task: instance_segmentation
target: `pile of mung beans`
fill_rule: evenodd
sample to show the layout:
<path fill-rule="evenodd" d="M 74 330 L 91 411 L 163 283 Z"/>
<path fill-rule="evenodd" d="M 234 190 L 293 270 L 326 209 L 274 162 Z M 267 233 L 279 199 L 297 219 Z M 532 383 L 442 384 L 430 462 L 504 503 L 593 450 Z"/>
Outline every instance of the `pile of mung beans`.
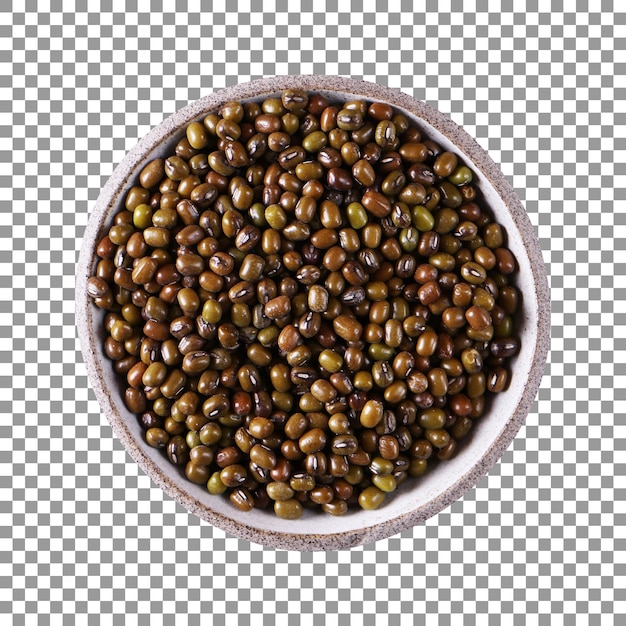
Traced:
<path fill-rule="evenodd" d="M 321 95 L 291 88 L 261 102 L 231 102 L 189 126 L 170 157 L 147 163 L 125 198 L 125 205 L 97 246 L 98 264 L 86 287 L 95 304 L 106 311 L 104 350 L 124 385 L 124 404 L 139 418 L 148 445 L 161 449 L 191 482 L 205 486 L 211 494 L 226 494 L 239 511 L 271 507 L 281 519 L 298 519 L 307 507 L 342 516 L 353 505 L 374 510 L 407 479 L 424 475 L 430 460 L 449 460 L 485 409 L 488 396 L 506 389 L 510 376 L 509 359 L 520 350 L 513 323 L 521 295 L 512 282 L 516 266 L 502 227 L 495 222 L 472 184 L 474 172 L 453 153 L 444 150 L 388 104 L 361 100 L 334 103 Z"/>

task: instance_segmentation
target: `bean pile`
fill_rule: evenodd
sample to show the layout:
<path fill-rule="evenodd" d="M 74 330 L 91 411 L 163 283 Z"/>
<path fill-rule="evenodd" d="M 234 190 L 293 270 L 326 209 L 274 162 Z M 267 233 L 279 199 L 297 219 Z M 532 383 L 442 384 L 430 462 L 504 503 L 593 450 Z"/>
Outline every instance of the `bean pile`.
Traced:
<path fill-rule="evenodd" d="M 331 515 L 343 515 L 351 505 L 374 510 L 408 478 L 423 475 L 430 459 L 448 460 L 485 410 L 487 395 L 505 390 L 510 378 L 509 360 L 520 349 L 513 322 L 521 295 L 510 279 L 517 267 L 502 230 L 478 198 L 471 171 L 454 153 L 445 151 L 388 104 L 362 101 L 329 102 L 324 96 L 291 89 L 258 103 L 231 102 L 189 126 L 170 158 L 153 160 L 140 173 L 113 225 L 97 246 L 99 261 L 86 286 L 96 305 L 106 310 L 104 350 L 125 383 L 125 406 L 137 414 L 149 445 L 165 449 L 169 461 L 183 469 L 188 479 L 215 494 L 227 493 L 234 506 L 243 511 L 272 506 L 279 518 L 297 519 L 305 508 L 320 508 Z"/>

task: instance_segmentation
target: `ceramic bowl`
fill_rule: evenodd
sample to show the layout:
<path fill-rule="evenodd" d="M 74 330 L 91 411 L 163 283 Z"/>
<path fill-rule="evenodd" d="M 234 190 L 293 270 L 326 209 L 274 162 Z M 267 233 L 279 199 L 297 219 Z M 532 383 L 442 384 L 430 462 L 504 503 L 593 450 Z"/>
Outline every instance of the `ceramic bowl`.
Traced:
<path fill-rule="evenodd" d="M 288 76 L 269 78 L 235 86 L 211 94 L 181 109 L 152 130 L 128 153 L 107 182 L 96 203 L 85 232 L 77 271 L 76 312 L 78 331 L 88 375 L 102 410 L 115 434 L 132 458 L 153 481 L 179 504 L 206 521 L 238 537 L 276 548 L 300 550 L 337 550 L 382 539 L 425 521 L 460 498 L 484 476 L 507 449 L 523 424 L 537 392 L 543 374 L 549 343 L 549 293 L 542 256 L 535 233 L 522 204 L 498 167 L 478 144 L 461 128 L 440 112 L 406 94 L 378 85 L 340 77 L 320 76 Z M 521 350 L 512 363 L 513 375 L 509 390 L 493 397 L 490 408 L 463 442 L 454 458 L 437 466 L 421 478 L 408 480 L 378 510 L 354 510 L 340 518 L 309 510 L 297 521 L 282 521 L 270 510 L 237 511 L 226 497 L 211 496 L 204 487 L 190 483 L 178 468 L 170 464 L 162 452 L 147 445 L 136 417 L 125 408 L 120 385 L 103 350 L 103 312 L 95 307 L 86 294 L 86 282 L 96 266 L 95 248 L 100 238 L 106 233 L 143 166 L 154 158 L 170 156 L 189 123 L 217 110 L 224 102 L 261 100 L 290 87 L 321 93 L 334 101 L 362 98 L 372 101 L 384 101 L 401 110 L 431 139 L 460 156 L 475 172 L 474 183 L 499 223 L 506 229 L 509 247 L 518 261 L 517 285 L 524 296 L 518 322 Z"/>

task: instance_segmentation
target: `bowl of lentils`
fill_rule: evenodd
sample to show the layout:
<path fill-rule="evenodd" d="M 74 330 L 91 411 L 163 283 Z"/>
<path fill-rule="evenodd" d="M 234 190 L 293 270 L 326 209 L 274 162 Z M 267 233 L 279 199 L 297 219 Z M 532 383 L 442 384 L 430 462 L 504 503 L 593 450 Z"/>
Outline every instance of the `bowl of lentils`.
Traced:
<path fill-rule="evenodd" d="M 522 426 L 538 390 L 549 345 L 549 295 L 540 247 L 526 212 L 499 168 L 469 135 L 443 114 L 402 92 L 338 76 L 289 76 L 268 78 L 223 89 L 183 108 L 148 133 L 124 158 L 102 190 L 86 229 L 77 270 L 77 326 L 88 375 L 104 415 L 130 456 L 161 489 L 195 515 L 236 536 L 273 547 L 300 550 L 342 549 L 385 538 L 434 516 L 474 486 L 502 456 Z"/>

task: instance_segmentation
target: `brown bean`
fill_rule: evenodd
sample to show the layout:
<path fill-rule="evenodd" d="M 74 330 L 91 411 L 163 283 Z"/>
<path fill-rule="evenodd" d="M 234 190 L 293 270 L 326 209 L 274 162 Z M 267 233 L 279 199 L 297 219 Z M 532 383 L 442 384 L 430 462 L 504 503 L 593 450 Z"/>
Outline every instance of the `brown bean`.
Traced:
<path fill-rule="evenodd" d="M 325 447 L 327 439 L 326 434 L 321 428 L 315 428 L 306 432 L 299 438 L 298 443 L 300 450 L 306 454 L 312 454 L 320 451 Z"/>
<path fill-rule="evenodd" d="M 291 301 L 288 296 L 281 295 L 283 296 L 278 296 L 272 299 L 265 304 L 264 313 L 269 319 L 274 320 L 282 318 L 288 315 L 291 311 Z"/>
<path fill-rule="evenodd" d="M 105 280 L 97 276 L 93 276 L 88 279 L 86 287 L 86 291 L 89 296 L 93 298 L 103 297 L 109 290 L 109 286 Z"/>
<path fill-rule="evenodd" d="M 474 305 L 468 308 L 465 312 L 465 317 L 469 325 L 476 330 L 481 330 L 488 327 L 492 322 L 491 314 L 482 307 Z"/>
<path fill-rule="evenodd" d="M 333 320 L 333 328 L 336 334 L 346 341 L 351 342 L 358 341 L 360 338 L 363 331 L 362 325 L 354 318 L 344 314 L 342 314 Z"/>
<path fill-rule="evenodd" d="M 176 270 L 183 276 L 198 276 L 204 272 L 206 268 L 204 258 L 196 254 L 188 252 L 188 253 L 179 255 L 176 260 Z"/>
<path fill-rule="evenodd" d="M 352 167 L 352 175 L 356 182 L 365 187 L 369 187 L 374 184 L 376 177 L 373 166 L 365 159 L 357 160 Z"/>
<path fill-rule="evenodd" d="M 280 118 L 278 116 L 264 113 L 256 117 L 254 121 L 254 126 L 256 131 L 268 135 L 273 132 L 276 132 L 280 130 L 281 126 Z"/>
<path fill-rule="evenodd" d="M 360 286 L 365 284 L 368 280 L 365 270 L 359 261 L 354 260 L 350 260 L 343 265 L 341 269 L 342 275 L 349 284 L 355 286 Z"/>
<path fill-rule="evenodd" d="M 294 350 L 295 348 L 303 343 L 303 338 L 296 327 L 292 324 L 287 324 L 280 332 L 277 339 L 277 345 L 283 352 L 288 353 Z"/>
<path fill-rule="evenodd" d="M 500 273 L 507 275 L 512 273 L 516 270 L 516 265 L 514 257 L 512 253 L 508 249 L 500 247 L 494 250 L 495 255 L 497 263 L 497 268 Z"/>
<path fill-rule="evenodd" d="M 378 445 L 380 456 L 384 459 L 392 460 L 398 458 L 400 452 L 398 443 L 397 438 L 392 435 L 384 435 L 380 437 Z"/>
<path fill-rule="evenodd" d="M 236 487 L 241 485 L 247 480 L 247 470 L 243 465 L 235 463 L 235 464 L 228 465 L 223 468 L 220 473 L 220 478 L 224 485 L 228 487 Z"/>
<path fill-rule="evenodd" d="M 421 286 L 418 291 L 418 296 L 421 303 L 425 305 L 430 305 L 437 301 L 441 296 L 441 290 L 437 282 L 432 279 Z"/>
<path fill-rule="evenodd" d="M 433 165 L 433 171 L 439 176 L 443 178 L 450 176 L 458 164 L 458 160 L 455 154 L 450 152 L 442 152 L 436 159 Z"/>
<path fill-rule="evenodd" d="M 142 170 L 139 176 L 139 183 L 146 189 L 150 189 L 156 186 L 160 182 L 164 175 L 164 159 L 155 159 L 146 165 Z"/>
<path fill-rule="evenodd" d="M 146 243 L 148 245 L 155 248 L 164 248 L 168 246 L 170 242 L 170 233 L 166 228 L 152 227 L 148 227 L 143 232 L 143 236 Z"/>
<path fill-rule="evenodd" d="M 387 120 L 391 120 L 393 116 L 393 109 L 389 104 L 376 102 L 371 104 L 368 109 L 369 116 L 378 121 Z"/>
<path fill-rule="evenodd" d="M 385 217 L 391 213 L 391 204 L 388 198 L 382 194 L 372 190 L 367 190 L 363 196 L 361 202 L 363 206 L 366 210 L 377 218 L 381 218 Z"/>
<path fill-rule="evenodd" d="M 273 450 L 262 444 L 254 444 L 249 452 L 250 460 L 263 469 L 271 470 L 276 464 L 276 455 Z"/>
<path fill-rule="evenodd" d="M 506 285 L 501 288 L 497 299 L 498 303 L 504 310 L 507 315 L 514 315 L 517 310 L 519 303 L 519 292 L 515 287 Z"/>
<path fill-rule="evenodd" d="M 255 295 L 255 288 L 254 284 L 248 281 L 239 281 L 228 290 L 228 298 L 233 303 L 244 303 L 253 299 Z"/>
<path fill-rule="evenodd" d="M 490 348 L 491 354 L 496 357 L 502 357 L 507 358 L 516 355 L 519 349 L 519 341 L 514 338 L 502 338 L 492 341 Z"/>
<path fill-rule="evenodd" d="M 308 295 L 308 306 L 311 311 L 316 312 L 323 313 L 327 311 L 329 303 L 329 295 L 327 290 L 323 287 L 319 285 L 311 285 Z"/>

